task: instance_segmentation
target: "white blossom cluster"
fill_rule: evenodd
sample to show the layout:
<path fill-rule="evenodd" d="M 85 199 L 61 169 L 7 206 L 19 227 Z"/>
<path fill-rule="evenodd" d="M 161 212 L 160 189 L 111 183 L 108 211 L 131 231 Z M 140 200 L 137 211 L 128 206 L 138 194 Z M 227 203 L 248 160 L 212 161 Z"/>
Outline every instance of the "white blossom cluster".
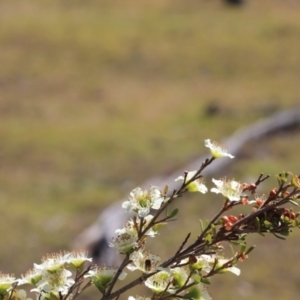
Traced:
<path fill-rule="evenodd" d="M 151 253 L 145 249 L 144 241 L 148 236 L 153 237 L 157 235 L 159 230 L 165 223 L 152 222 L 154 217 L 150 212 L 154 210 L 159 210 L 169 199 L 162 193 L 158 187 L 152 186 L 148 190 L 144 190 L 139 187 L 134 189 L 122 206 L 126 212 L 133 212 L 137 214 L 126 223 L 122 229 L 115 230 L 118 236 L 111 241 L 110 246 L 116 248 L 119 253 L 127 255 L 130 258 L 127 267 L 130 271 L 138 270 L 145 274 L 152 274 L 145 280 L 145 284 L 154 294 L 165 293 L 176 296 L 179 290 L 185 291 L 179 295 L 186 299 L 210 300 L 211 298 L 207 291 L 206 286 L 202 281 L 202 276 L 214 271 L 226 272 L 229 271 L 239 276 L 240 270 L 229 263 L 227 268 L 227 263 L 231 261 L 215 254 L 207 255 L 207 254 L 194 257 L 195 262 L 191 263 L 186 259 L 175 265 L 165 268 L 161 266 L 161 258 L 157 255 Z M 242 185 L 234 180 L 228 181 L 225 179 L 217 180 L 213 179 L 213 183 L 217 186 L 211 189 L 211 192 L 222 194 L 227 201 L 240 201 L 242 195 L 243 189 Z M 194 192 L 207 193 L 208 189 L 198 171 L 185 172 L 185 176 L 180 176 L 175 180 L 181 180 L 187 191 Z M 234 158 L 228 152 L 226 148 L 215 142 L 209 140 L 205 140 L 205 146 L 210 148 L 213 159 L 224 157 Z M 139 296 L 134 297 L 130 296 L 127 300 L 147 300 L 151 298 Z"/>
<path fill-rule="evenodd" d="M 0 274 L 0 295 L 1 299 L 26 300 L 31 300 L 31 298 L 27 298 L 25 290 L 18 288 L 21 286 L 27 284 L 34 287 L 30 291 L 36 293 L 36 299 L 41 300 L 56 300 L 64 298 L 65 299 L 72 299 L 72 293 L 70 293 L 70 289 L 75 283 L 74 273 L 82 270 L 84 266 L 85 262 L 93 260 L 88 258 L 86 252 L 69 252 L 67 253 L 55 253 L 44 258 L 41 264 L 34 264 L 33 268 L 20 278 L 16 278 L 10 275 Z"/>

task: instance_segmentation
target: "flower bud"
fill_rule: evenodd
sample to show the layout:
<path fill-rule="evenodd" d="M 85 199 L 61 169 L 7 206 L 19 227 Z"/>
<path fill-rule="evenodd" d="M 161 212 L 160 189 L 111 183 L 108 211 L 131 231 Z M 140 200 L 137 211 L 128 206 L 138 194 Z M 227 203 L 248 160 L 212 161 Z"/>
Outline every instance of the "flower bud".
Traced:
<path fill-rule="evenodd" d="M 226 216 L 224 216 L 220 219 L 224 222 L 222 223 L 225 224 L 229 222 L 229 218 Z"/>
<path fill-rule="evenodd" d="M 227 222 L 225 225 L 225 229 L 228 231 L 232 229 L 233 224 L 231 222 Z"/>
<path fill-rule="evenodd" d="M 269 194 L 269 195 L 273 197 L 277 195 L 277 189 L 275 188 L 271 190 Z"/>
<path fill-rule="evenodd" d="M 236 216 L 230 215 L 228 218 L 231 223 L 234 223 L 238 221 L 238 218 Z"/>

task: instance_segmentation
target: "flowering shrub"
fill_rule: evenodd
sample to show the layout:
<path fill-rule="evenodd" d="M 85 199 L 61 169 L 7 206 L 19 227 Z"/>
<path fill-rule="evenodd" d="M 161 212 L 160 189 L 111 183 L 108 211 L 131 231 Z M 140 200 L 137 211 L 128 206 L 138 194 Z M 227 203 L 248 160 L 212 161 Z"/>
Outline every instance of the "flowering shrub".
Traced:
<path fill-rule="evenodd" d="M 88 257 L 86 252 L 59 253 L 50 255 L 43 259 L 41 264 L 34 264 L 33 269 L 19 279 L 7 274 L 0 274 L 0 299 L 11 300 L 24 300 L 28 299 L 25 291 L 19 287 L 27 283 L 32 286 L 31 292 L 35 294 L 37 300 L 59 300 L 74 299 L 90 286 L 95 286 L 102 295 L 101 300 L 118 299 L 123 293 L 142 283 L 151 291 L 151 295 L 147 297 L 139 296 L 130 296 L 128 300 L 157 299 L 155 300 L 172 299 L 211 300 L 207 289 L 211 277 L 223 273 L 230 272 L 236 275 L 240 275 L 240 269 L 236 268 L 237 263 L 246 259 L 254 247 L 247 247 L 246 238 L 251 233 L 257 233 L 263 235 L 271 232 L 275 237 L 282 238 L 289 235 L 292 228 L 299 227 L 299 215 L 285 205 L 292 205 L 297 206 L 300 198 L 300 177 L 288 172 L 277 175 L 278 187 L 262 195 L 255 194 L 257 187 L 270 176 L 260 175 L 255 183 L 242 183 L 224 178 L 216 180 L 212 179 L 215 187 L 211 188 L 210 192 L 222 195 L 224 200 L 220 209 L 213 218 L 205 223 L 201 222 L 201 230 L 195 240 L 191 241 L 189 233 L 173 255 L 163 263 L 157 254 L 151 253 L 146 249 L 146 242 L 148 237 L 156 237 L 162 227 L 167 225 L 178 214 L 178 209 L 168 212 L 169 205 L 187 192 L 199 192 L 203 194 L 208 192 L 202 173 L 215 159 L 225 157 L 234 158 L 225 148 L 217 143 L 206 140 L 204 145 L 210 149 L 212 157 L 204 161 L 198 170 L 186 172 L 175 180 L 182 181 L 181 187 L 168 193 L 168 185 L 162 189 L 152 186 L 146 191 L 138 187 L 130 193 L 128 199 L 122 205 L 125 211 L 133 213 L 133 217 L 121 228 L 116 231 L 117 237 L 111 240 L 110 246 L 115 248 L 119 254 L 124 255 L 124 260 L 119 267 L 91 265 L 92 259 Z M 126 271 L 139 271 L 137 278 L 118 289 L 115 288 L 116 281 L 126 278 Z M 228 212 L 237 205 L 249 206 L 249 213 L 234 215 Z M 231 257 L 224 257 L 225 241 L 235 248 Z"/>

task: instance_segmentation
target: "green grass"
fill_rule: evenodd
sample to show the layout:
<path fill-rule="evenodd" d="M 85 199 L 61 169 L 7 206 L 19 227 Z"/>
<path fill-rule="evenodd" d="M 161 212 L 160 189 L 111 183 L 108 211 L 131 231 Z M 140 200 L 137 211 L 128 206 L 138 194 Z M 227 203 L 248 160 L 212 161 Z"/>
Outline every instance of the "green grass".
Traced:
<path fill-rule="evenodd" d="M 221 140 L 232 134 L 235 130 L 275 111 L 299 105 L 300 41 L 299 3 L 295 0 L 281 1 L 249 1 L 239 9 L 232 9 L 217 1 L 167 1 L 57 1 L 17 0 L 0 2 L 0 142 L 0 190 L 2 242 L 0 253 L 0 267 L 3 272 L 15 272 L 18 276 L 48 252 L 69 249 L 75 236 L 96 219 L 101 209 L 122 197 L 145 179 L 179 167 L 205 151 L 203 144 L 205 138 Z M 268 239 L 252 240 L 258 246 L 249 262 L 243 263 L 241 277 L 220 276 L 216 283 L 219 288 L 211 291 L 214 299 L 296 299 L 300 291 L 295 261 L 298 234 L 284 243 Z M 278 135 L 246 147 L 242 157 L 235 160 L 230 168 L 230 176 L 243 180 L 252 180 L 262 171 L 273 174 L 286 169 L 299 173 L 298 152 L 300 140 L 296 132 L 288 136 Z M 178 216 L 184 226 L 173 223 L 170 230 L 175 230 L 182 238 L 186 232 L 185 228 L 198 226 L 198 218 L 210 218 L 219 203 L 217 199 L 208 200 L 191 197 Z M 207 116 L 206 111 L 211 102 L 217 104 L 221 111 L 215 116 Z M 162 249 L 162 255 L 166 256 L 170 249 Z M 159 248 L 164 248 L 164 242 L 158 241 Z M 264 185 L 272 187 L 276 182 Z"/>

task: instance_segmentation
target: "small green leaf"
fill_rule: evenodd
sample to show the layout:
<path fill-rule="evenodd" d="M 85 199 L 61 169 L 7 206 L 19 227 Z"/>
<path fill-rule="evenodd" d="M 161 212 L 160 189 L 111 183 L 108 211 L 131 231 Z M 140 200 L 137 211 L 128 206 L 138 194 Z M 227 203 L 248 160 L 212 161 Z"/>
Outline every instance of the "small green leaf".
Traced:
<path fill-rule="evenodd" d="M 203 223 L 201 219 L 199 219 L 200 226 L 201 234 L 204 230 Z"/>
<path fill-rule="evenodd" d="M 245 253 L 246 255 L 253 251 L 255 247 L 256 246 L 251 246 Z"/>
<path fill-rule="evenodd" d="M 202 283 L 207 284 L 208 284 L 209 286 L 210 282 L 207 278 L 203 278 L 202 276 L 201 281 Z"/>
<path fill-rule="evenodd" d="M 212 237 L 211 234 L 206 234 L 205 238 L 204 238 L 206 242 L 210 243 L 212 241 Z"/>
<path fill-rule="evenodd" d="M 58 300 L 59 298 L 57 295 L 51 292 L 49 293 L 50 297 L 50 300 Z"/>
<path fill-rule="evenodd" d="M 242 253 L 244 253 L 246 249 L 246 243 L 240 243 L 240 248 L 239 252 Z"/>
<path fill-rule="evenodd" d="M 289 236 L 290 235 L 290 231 L 288 230 L 283 230 L 279 232 L 278 233 L 284 236 Z"/>
<path fill-rule="evenodd" d="M 234 249 L 232 245 L 230 243 L 229 247 L 230 245 L 230 249 L 233 255 L 234 255 L 236 251 Z"/>
<path fill-rule="evenodd" d="M 164 191 L 163 192 L 165 196 L 168 192 L 169 187 L 167 184 L 164 188 Z"/>
<path fill-rule="evenodd" d="M 179 210 L 177 208 L 175 209 L 174 209 L 168 217 L 171 218 L 175 217 L 177 214 Z"/>
<path fill-rule="evenodd" d="M 167 224 L 168 223 L 163 222 L 165 223 L 159 223 L 155 224 L 152 228 L 155 232 L 158 232 L 161 228 Z"/>
<path fill-rule="evenodd" d="M 282 237 L 281 237 L 278 235 L 274 233 L 273 234 L 274 236 L 279 239 L 284 240 L 286 239 Z"/>
<path fill-rule="evenodd" d="M 202 277 L 201 276 L 196 274 L 196 275 L 193 276 L 193 280 L 197 283 L 200 283 L 202 281 Z"/>
<path fill-rule="evenodd" d="M 255 229 L 256 227 L 257 231 L 260 231 L 261 227 L 260 229 L 260 220 L 257 216 L 255 219 Z"/>
<path fill-rule="evenodd" d="M 217 234 L 216 227 L 213 225 L 211 225 L 211 228 L 213 236 L 216 236 Z"/>
<path fill-rule="evenodd" d="M 201 294 L 198 288 L 194 287 L 191 287 L 188 292 L 188 293 L 183 296 L 184 299 L 194 300 L 199 299 L 201 299 Z"/>

